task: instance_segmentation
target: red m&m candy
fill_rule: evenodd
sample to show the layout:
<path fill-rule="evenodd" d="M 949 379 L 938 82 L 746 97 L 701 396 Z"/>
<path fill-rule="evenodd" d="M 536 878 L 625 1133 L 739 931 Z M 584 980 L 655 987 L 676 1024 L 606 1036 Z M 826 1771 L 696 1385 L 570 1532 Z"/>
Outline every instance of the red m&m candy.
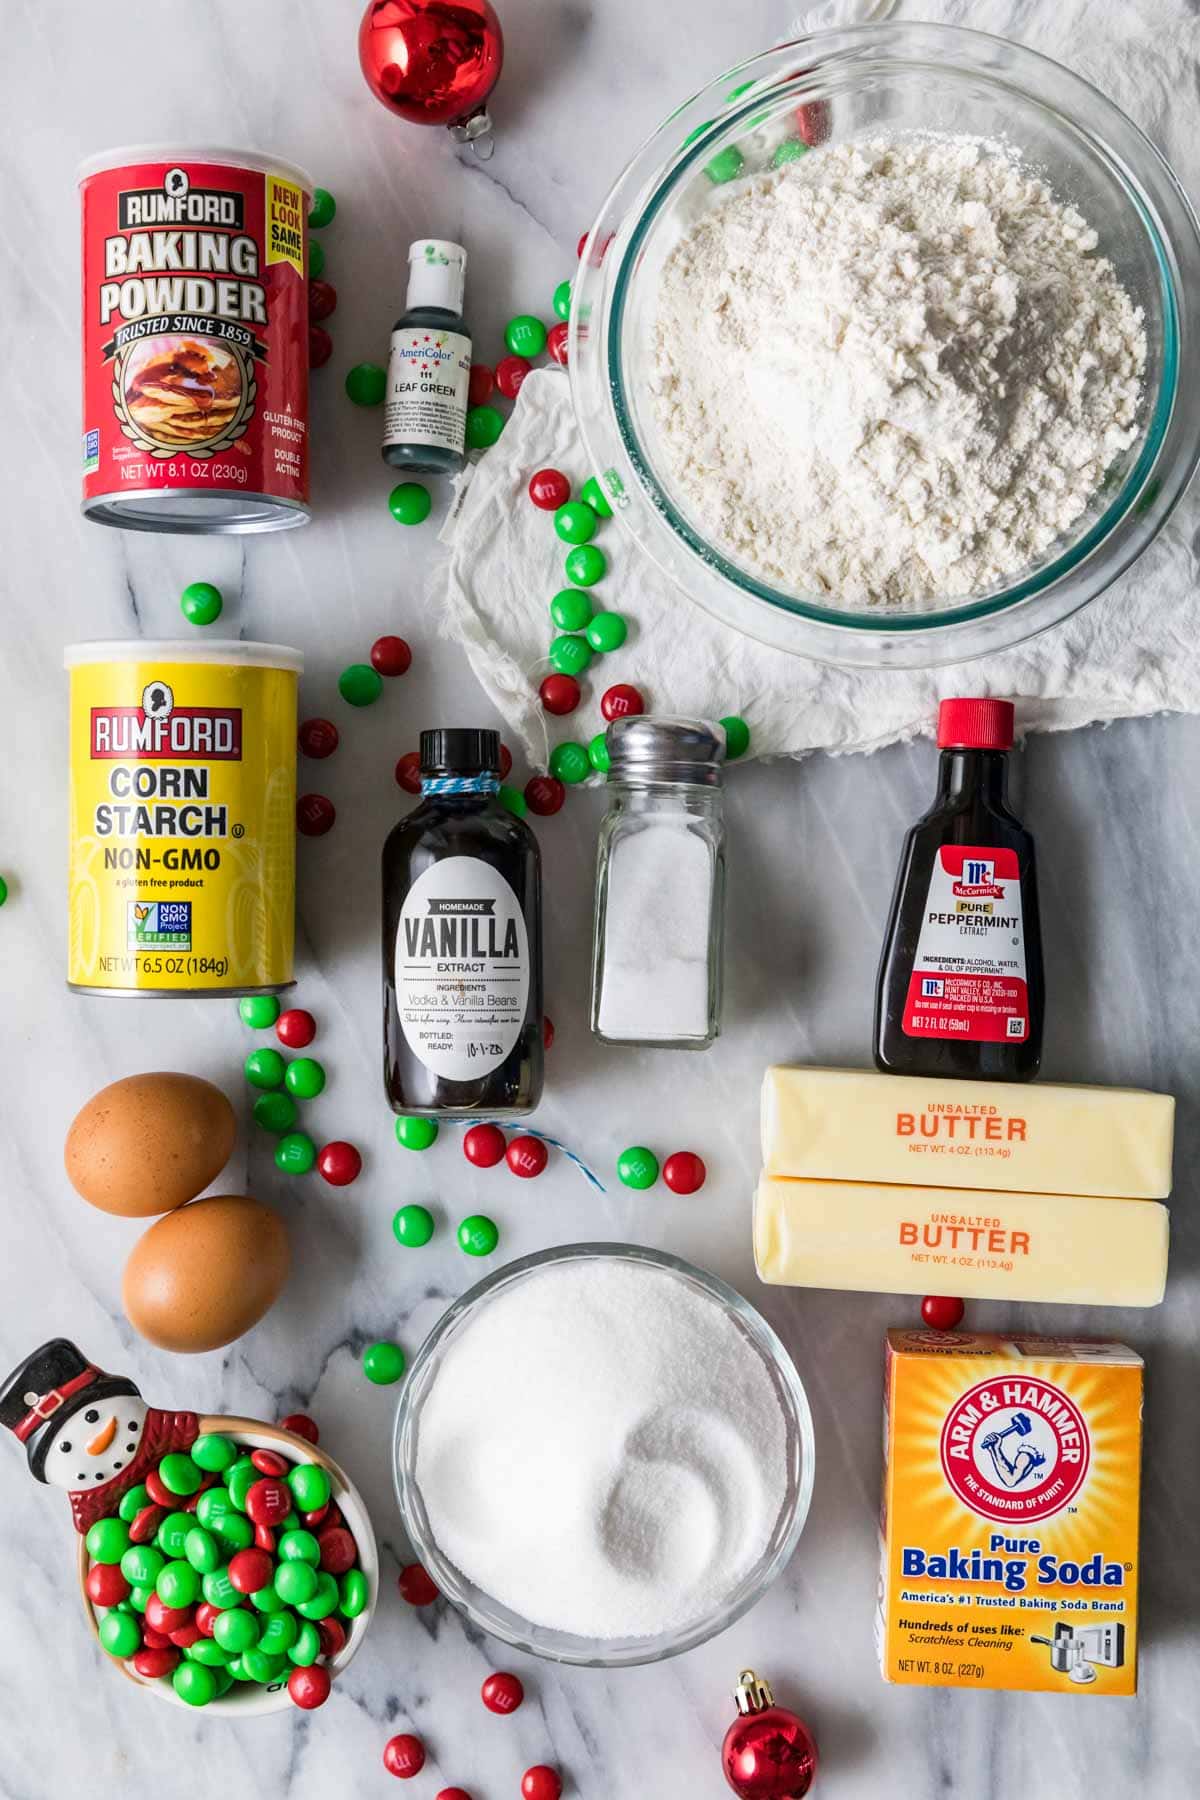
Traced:
<path fill-rule="evenodd" d="M 544 510 L 555 511 L 570 498 L 571 486 L 568 478 L 562 471 L 547 467 L 537 471 L 531 476 L 528 486 L 529 495 L 534 505 Z"/>
<path fill-rule="evenodd" d="M 495 371 L 495 384 L 501 394 L 508 399 L 515 399 L 532 366 L 524 356 L 513 354 L 504 357 L 498 364 Z"/>
<path fill-rule="evenodd" d="M 204 1600 L 197 1605 L 194 1616 L 194 1622 L 200 1633 L 204 1636 L 209 1637 L 213 1636 L 213 1626 L 216 1620 L 220 1615 L 221 1609 Z"/>
<path fill-rule="evenodd" d="M 410 1606 L 419 1607 L 431 1604 L 438 1599 L 440 1591 L 423 1566 L 417 1562 L 402 1569 L 398 1581 L 398 1586 L 401 1596 Z"/>
<path fill-rule="evenodd" d="M 552 360 L 564 366 L 568 363 L 569 343 L 569 328 L 567 322 L 562 321 L 551 327 L 547 334 L 546 349 Z"/>
<path fill-rule="evenodd" d="M 411 751 L 401 756 L 395 766 L 395 781 L 405 791 L 414 795 L 419 795 L 421 791 L 420 757 L 418 752 Z"/>
<path fill-rule="evenodd" d="M 962 1298 L 945 1296 L 927 1296 L 922 1300 L 921 1309 L 922 1319 L 929 1330 L 942 1331 L 952 1331 L 959 1325 L 964 1315 L 965 1308 Z"/>
<path fill-rule="evenodd" d="M 370 650 L 370 661 L 375 670 L 383 676 L 392 678 L 404 675 L 412 664 L 412 651 L 406 640 L 398 636 L 382 636 L 375 641 Z"/>
<path fill-rule="evenodd" d="M 508 1672 L 496 1672 L 489 1675 L 482 1684 L 481 1695 L 484 1705 L 489 1711 L 499 1714 L 510 1714 L 519 1708 L 524 1698 L 523 1684 L 515 1674 Z"/>
<path fill-rule="evenodd" d="M 149 1596 L 145 1610 L 145 1619 L 147 1624 L 157 1631 L 168 1636 L 174 1631 L 179 1630 L 191 1622 L 193 1610 L 189 1607 L 177 1608 L 168 1607 L 155 1592 Z"/>
<path fill-rule="evenodd" d="M 266 1477 L 254 1483 L 247 1492 L 245 1510 L 255 1524 L 274 1525 L 283 1520 L 292 1509 L 292 1497 L 290 1488 L 282 1480 Z"/>
<path fill-rule="evenodd" d="M 320 1174 L 329 1185 L 344 1186 L 353 1182 L 361 1171 L 362 1160 L 357 1148 L 348 1142 L 338 1140 L 325 1145 L 318 1154 L 317 1167 Z"/>
<path fill-rule="evenodd" d="M 236 1552 L 229 1562 L 228 1577 L 231 1584 L 238 1592 L 249 1595 L 258 1592 L 271 1584 L 274 1572 L 271 1557 L 264 1551 L 258 1548 L 249 1548 Z"/>
<path fill-rule="evenodd" d="M 390 1774 L 402 1779 L 408 1779 L 417 1775 L 424 1766 L 426 1755 L 422 1740 L 413 1734 L 399 1734 L 388 1741 L 383 1752 L 383 1764 Z"/>
<path fill-rule="evenodd" d="M 256 1449 L 251 1452 L 250 1460 L 252 1464 L 261 1474 L 279 1477 L 285 1476 L 290 1465 L 282 1456 L 268 1449 Z"/>
<path fill-rule="evenodd" d="M 310 367 L 314 369 L 322 367 L 328 362 L 333 352 L 333 340 L 329 332 L 322 325 L 311 324 L 309 330 L 309 357 Z"/>
<path fill-rule="evenodd" d="M 548 1153 L 546 1146 L 542 1141 L 534 1137 L 522 1135 L 512 1139 L 507 1146 L 506 1159 L 509 1169 L 520 1178 L 531 1179 L 541 1174 L 547 1165 Z"/>
<path fill-rule="evenodd" d="M 470 370 L 468 392 L 469 405 L 473 407 L 485 404 L 491 396 L 495 379 L 493 369 L 487 365 L 473 363 Z"/>
<path fill-rule="evenodd" d="M 296 805 L 296 816 L 297 828 L 302 835 L 313 837 L 324 835 L 332 829 L 336 816 L 334 805 L 327 797 L 319 794 L 311 793 L 299 796 Z"/>
<path fill-rule="evenodd" d="M 316 1621 L 321 1653 L 331 1659 L 337 1656 L 345 1646 L 347 1639 L 346 1629 L 333 1615 Z"/>
<path fill-rule="evenodd" d="M 190 1647 L 198 1641 L 203 1636 L 193 1620 L 186 1625 L 173 1631 L 169 1635 L 170 1644 L 182 1650 Z"/>
<path fill-rule="evenodd" d="M 566 789 L 561 781 L 551 776 L 535 776 L 527 783 L 524 792 L 529 810 L 539 816 L 552 816 L 560 810 L 565 800 Z"/>
<path fill-rule="evenodd" d="M 320 1706 L 328 1699 L 331 1688 L 331 1677 L 328 1669 L 322 1663 L 294 1668 L 288 1678 L 287 1684 L 289 1696 L 296 1705 L 305 1710 L 311 1710 Z"/>
<path fill-rule="evenodd" d="M 286 1047 L 296 1049 L 304 1048 L 312 1042 L 316 1034 L 316 1023 L 312 1014 L 306 1010 L 295 1008 L 282 1012 L 276 1022 L 276 1033 L 279 1039 Z"/>
<path fill-rule="evenodd" d="M 282 1428 L 314 1445 L 319 1442 L 319 1430 L 315 1422 L 307 1415 L 300 1413 L 294 1413 L 286 1416 L 278 1422 Z"/>
<path fill-rule="evenodd" d="M 125 1599 L 131 1591 L 130 1583 L 122 1573 L 118 1564 L 107 1564 L 95 1563 L 89 1570 L 85 1583 L 88 1596 L 94 1604 L 110 1607 Z"/>
<path fill-rule="evenodd" d="M 142 1632 L 143 1647 L 157 1649 L 166 1649 L 172 1647 L 170 1638 L 165 1634 L 157 1631 L 143 1623 Z"/>
<path fill-rule="evenodd" d="M 144 1648 L 136 1653 L 132 1660 L 132 1665 L 137 1674 L 145 1678 L 155 1679 L 168 1674 L 174 1669 L 180 1660 L 181 1652 L 178 1648 Z"/>
<path fill-rule="evenodd" d="M 164 1508 L 168 1511 L 175 1510 L 178 1504 L 178 1498 L 166 1485 L 156 1467 L 147 1473 L 144 1484 L 150 1499 L 153 1503 Z"/>
<path fill-rule="evenodd" d="M 150 1542 L 155 1536 L 163 1519 L 167 1514 L 167 1509 L 164 1505 L 151 1503 L 138 1511 L 129 1527 L 130 1539 L 132 1543 Z"/>
<path fill-rule="evenodd" d="M 546 677 L 539 686 L 539 696 L 546 711 L 556 716 L 564 716 L 573 712 L 579 704 L 581 696 L 580 685 L 573 675 L 555 673 Z"/>
<path fill-rule="evenodd" d="M 670 1190 L 681 1195 L 689 1195 L 699 1190 L 705 1182 L 707 1171 L 703 1161 L 695 1152 L 681 1151 L 669 1155 L 662 1167 L 663 1179 Z"/>
<path fill-rule="evenodd" d="M 257 1548 L 273 1556 L 277 1546 L 276 1534 L 271 1527 L 260 1524 L 254 1527 L 254 1543 Z"/>
<path fill-rule="evenodd" d="M 542 1036 L 544 1050 L 549 1050 L 553 1045 L 555 1038 L 555 1028 L 552 1020 L 547 1013 L 543 1018 Z"/>
<path fill-rule="evenodd" d="M 500 760 L 499 773 L 501 781 L 505 781 L 511 772 L 513 761 L 511 752 L 506 744 L 502 742 L 500 748 Z"/>
<path fill-rule="evenodd" d="M 471 1800 L 471 1796 L 463 1789 L 456 1787 L 442 1790 L 435 1796 L 435 1800 Z"/>
<path fill-rule="evenodd" d="M 504 1158 L 506 1151 L 506 1139 L 502 1130 L 494 1124 L 481 1124 L 470 1127 L 464 1135 L 463 1148 L 467 1160 L 477 1167 L 488 1168 L 495 1166 Z"/>
<path fill-rule="evenodd" d="M 339 743 L 339 734 L 333 722 L 324 718 L 314 717 L 303 722 L 298 730 L 298 747 L 302 754 L 313 759 L 322 760 L 333 754 Z"/>
<path fill-rule="evenodd" d="M 319 1553 L 319 1566 L 331 1574 L 340 1576 L 353 1567 L 357 1559 L 355 1541 L 349 1530 L 343 1526 L 332 1526 L 323 1530 L 318 1537 Z"/>
<path fill-rule="evenodd" d="M 630 684 L 615 684 L 602 695 L 600 706 L 603 717 L 608 721 L 642 714 L 645 710 L 645 702 L 640 692 Z"/>
<path fill-rule="evenodd" d="M 521 1792 L 522 1800 L 560 1800 L 562 1792 L 562 1781 L 556 1770 L 546 1765 L 537 1765 L 526 1770 L 521 1780 Z"/>
<path fill-rule="evenodd" d="M 333 284 L 321 279 L 309 279 L 309 318 L 314 321 L 322 321 L 332 315 L 337 305 L 337 293 Z"/>

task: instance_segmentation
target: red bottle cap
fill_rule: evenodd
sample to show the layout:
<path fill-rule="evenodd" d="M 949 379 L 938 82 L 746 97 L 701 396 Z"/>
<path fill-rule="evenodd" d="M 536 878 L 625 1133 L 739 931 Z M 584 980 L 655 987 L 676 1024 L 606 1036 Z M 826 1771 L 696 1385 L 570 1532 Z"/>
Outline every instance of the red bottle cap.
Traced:
<path fill-rule="evenodd" d="M 981 698 L 949 698 L 941 701 L 939 708 L 937 742 L 939 748 L 974 749 L 1007 751 L 1012 748 L 1014 729 L 1014 707 L 1011 701 Z"/>

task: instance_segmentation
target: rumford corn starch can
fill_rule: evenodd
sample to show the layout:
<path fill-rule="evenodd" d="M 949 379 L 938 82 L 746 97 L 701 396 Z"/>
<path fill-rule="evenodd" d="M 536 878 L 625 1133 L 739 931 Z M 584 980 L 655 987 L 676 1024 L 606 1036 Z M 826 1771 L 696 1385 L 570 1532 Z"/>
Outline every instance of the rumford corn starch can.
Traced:
<path fill-rule="evenodd" d="M 70 850 L 68 982 L 73 988 L 97 994 L 174 996 L 274 991 L 293 980 L 297 691 L 302 654 L 278 645 L 210 640 L 201 645 L 168 641 L 80 643 L 64 652 L 70 679 Z"/>

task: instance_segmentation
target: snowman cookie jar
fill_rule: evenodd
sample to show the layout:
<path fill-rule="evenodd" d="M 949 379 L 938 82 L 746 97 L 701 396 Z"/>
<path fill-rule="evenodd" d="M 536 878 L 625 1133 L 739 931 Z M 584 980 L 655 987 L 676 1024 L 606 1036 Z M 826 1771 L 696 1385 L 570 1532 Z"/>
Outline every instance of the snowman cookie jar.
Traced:
<path fill-rule="evenodd" d="M 67 1493 L 79 1541 L 79 1572 L 85 1611 L 97 1639 L 128 1678 L 176 1704 L 241 1718 L 293 1706 L 306 1710 L 321 1705 L 365 1636 L 377 1594 L 378 1558 L 371 1524 L 361 1499 L 340 1468 L 305 1438 L 261 1421 L 150 1408 L 131 1379 L 106 1373 L 61 1337 L 35 1350 L 0 1386 L 0 1421 L 24 1447 L 32 1476 Z"/>

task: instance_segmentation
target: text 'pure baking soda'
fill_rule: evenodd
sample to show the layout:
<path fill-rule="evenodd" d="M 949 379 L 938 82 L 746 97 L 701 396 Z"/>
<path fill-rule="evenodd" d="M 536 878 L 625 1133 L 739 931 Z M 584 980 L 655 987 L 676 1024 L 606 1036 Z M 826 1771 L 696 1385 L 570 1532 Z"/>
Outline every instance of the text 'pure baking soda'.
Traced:
<path fill-rule="evenodd" d="M 83 991 L 132 994 L 227 993 L 272 990 L 291 983 L 294 941 L 296 716 L 301 653 L 282 646 L 212 640 L 202 646 L 173 642 L 92 643 L 73 646 L 64 655 L 70 674 L 70 848 L 68 982 Z"/>
<path fill-rule="evenodd" d="M 1136 1352 L 1109 1342 L 893 1330 L 886 1337 L 885 1454 L 877 1640 L 884 1677 L 899 1684 L 1129 1694 L 1136 1692 L 1138 1545 L 1143 1364 Z"/>

